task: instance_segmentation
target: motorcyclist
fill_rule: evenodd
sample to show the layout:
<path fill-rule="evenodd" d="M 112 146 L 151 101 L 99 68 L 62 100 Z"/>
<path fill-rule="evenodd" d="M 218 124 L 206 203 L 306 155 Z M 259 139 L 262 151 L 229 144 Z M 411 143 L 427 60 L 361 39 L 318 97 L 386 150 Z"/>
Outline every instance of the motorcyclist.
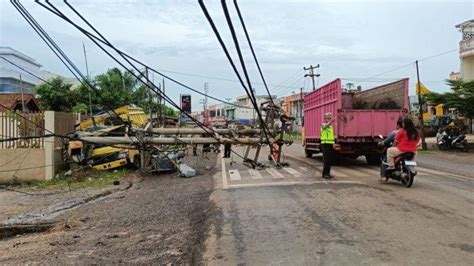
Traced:
<path fill-rule="evenodd" d="M 397 120 L 396 125 L 396 129 L 390 133 L 387 137 L 383 142 L 384 147 L 391 146 L 390 144 L 394 142 L 395 138 L 395 137 L 399 131 L 402 127 L 403 122 L 403 118 L 401 117 Z"/>
<path fill-rule="evenodd" d="M 418 143 L 420 139 L 419 134 L 414 125 L 412 120 L 406 116 L 403 120 L 402 128 L 397 134 L 395 138 L 394 147 L 389 148 L 387 151 L 387 163 L 390 167 L 386 170 L 393 170 L 395 167 L 395 157 L 407 152 L 416 152 Z"/>

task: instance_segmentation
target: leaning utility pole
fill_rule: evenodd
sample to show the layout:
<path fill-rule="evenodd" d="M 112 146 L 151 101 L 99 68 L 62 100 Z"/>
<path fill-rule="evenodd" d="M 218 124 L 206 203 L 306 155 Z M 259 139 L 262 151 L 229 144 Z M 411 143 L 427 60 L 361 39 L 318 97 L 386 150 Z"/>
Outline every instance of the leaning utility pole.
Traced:
<path fill-rule="evenodd" d="M 319 68 L 320 66 L 319 64 L 315 66 L 309 65 L 311 66 L 307 68 L 305 67 L 304 66 L 304 70 L 307 71 L 309 70 L 310 72 L 309 74 L 305 74 L 304 77 L 308 77 L 307 76 L 311 77 L 312 81 L 313 89 L 314 91 L 316 88 L 315 81 L 315 77 L 319 77 L 321 75 L 319 74 L 314 74 L 314 69 Z"/>
<path fill-rule="evenodd" d="M 422 150 L 426 150 L 427 149 L 427 145 L 425 139 L 424 123 L 423 118 L 422 104 L 421 90 L 421 86 L 419 73 L 418 60 L 415 61 L 416 66 L 417 76 L 417 86 L 416 91 L 418 95 L 419 109 L 419 117 L 421 132 L 422 146 Z"/>
<path fill-rule="evenodd" d="M 82 43 L 83 45 L 83 51 L 85 60 L 86 70 L 86 76 L 88 80 L 89 78 L 89 73 L 87 57 L 86 51 L 84 43 Z M 92 107 L 91 94 L 91 90 L 90 86 L 87 87 L 89 87 L 88 91 L 89 101 L 89 109 L 91 117 L 92 117 Z M 122 79 L 123 81 L 123 78 Z"/>
<path fill-rule="evenodd" d="M 162 125 L 164 128 L 166 124 L 165 121 L 165 115 L 164 113 L 166 105 L 166 101 L 160 97 L 160 109 L 163 108 L 163 110 L 159 112 L 161 112 L 162 116 L 161 120 L 163 124 Z M 162 82 L 163 86 L 162 87 L 162 91 L 163 95 L 166 95 L 165 86 L 165 79 L 163 78 Z"/>
<path fill-rule="evenodd" d="M 303 88 L 300 88 L 300 97 L 299 112 L 299 118 L 302 118 L 303 110 Z"/>
<path fill-rule="evenodd" d="M 25 113 L 26 111 L 24 97 L 23 84 L 22 80 L 22 76 L 21 74 L 19 75 L 20 81 L 20 86 L 21 94 L 22 108 L 22 112 Z"/>
<path fill-rule="evenodd" d="M 152 84 L 150 84 L 150 82 L 148 72 L 148 67 L 145 67 L 145 76 L 147 81 L 148 95 L 148 101 L 149 115 L 150 123 L 154 123 L 152 121 L 152 101 L 151 88 Z"/>

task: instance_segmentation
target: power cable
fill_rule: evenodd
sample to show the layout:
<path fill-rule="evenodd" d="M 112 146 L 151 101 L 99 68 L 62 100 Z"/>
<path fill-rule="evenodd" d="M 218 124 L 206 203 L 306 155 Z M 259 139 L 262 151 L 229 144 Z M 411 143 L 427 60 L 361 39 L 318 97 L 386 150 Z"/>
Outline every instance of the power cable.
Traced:
<path fill-rule="evenodd" d="M 66 5 L 79 17 L 93 30 L 102 38 L 99 38 L 83 28 L 79 26 L 71 20 L 48 1 L 45 2 L 52 8 L 48 7 L 42 3 L 37 1 L 37 4 L 41 5 L 41 6 L 57 16 L 71 24 L 85 35 L 90 38 L 92 38 L 108 46 L 114 50 L 120 55 L 137 63 L 155 73 L 163 77 L 176 84 L 201 95 L 217 101 L 223 103 L 242 108 L 249 108 L 247 107 L 233 104 L 208 94 L 199 91 L 174 79 L 154 68 L 133 57 L 122 51 L 111 46 L 110 47 L 111 43 L 107 41 L 108 40 L 80 14 L 72 5 L 65 1 Z M 126 61 L 131 64 L 127 59 Z"/>
<path fill-rule="evenodd" d="M 405 65 L 400 66 L 381 73 L 364 79 L 358 82 L 364 82 L 367 80 L 374 79 L 372 78 L 377 77 L 385 74 L 388 73 L 401 69 L 414 64 L 414 62 L 412 62 Z M 454 52 L 459 50 L 458 48 L 437 54 L 423 58 L 418 60 L 418 62 L 425 61 L 439 56 Z"/>
<path fill-rule="evenodd" d="M 264 122 L 257 104 L 256 99 L 253 92 L 248 75 L 246 71 L 241 52 L 238 45 L 238 41 L 235 35 L 235 32 L 232 26 L 232 23 L 226 6 L 225 1 L 221 1 L 229 28 L 233 36 L 234 43 L 238 52 L 241 63 L 248 82 L 249 88 L 246 87 L 239 72 L 236 67 L 229 53 L 225 44 L 222 39 L 218 30 L 212 18 L 208 12 L 203 0 L 199 0 L 198 2 L 215 35 L 235 73 L 239 80 L 255 110 L 259 118 L 261 124 L 263 135 L 264 133 L 271 150 L 272 146 L 268 137 L 267 130 L 269 134 L 270 132 L 265 122 Z"/>
<path fill-rule="evenodd" d="M 248 43 L 259 72 L 261 78 L 263 82 L 268 95 L 269 96 L 271 100 L 273 105 L 275 105 L 273 99 L 271 95 L 265 79 L 262 72 L 260 65 L 257 58 L 247 30 L 241 13 L 237 3 L 237 0 L 234 0 L 234 5 L 239 17 L 241 24 L 246 36 Z"/>
<path fill-rule="evenodd" d="M 46 83 L 52 85 L 50 82 L 37 75 L 26 69 L 13 62 L 2 56 L 0 56 L 0 58 L 1 58 L 12 65 L 22 70 L 26 73 Z"/>
<path fill-rule="evenodd" d="M 110 57 L 125 69 L 131 73 L 134 77 L 171 104 L 172 106 L 176 108 L 187 116 L 193 121 L 205 130 L 206 133 L 211 134 L 206 128 L 212 131 L 212 129 L 203 127 L 199 124 L 200 122 L 195 119 L 190 115 L 185 112 L 175 103 L 167 96 L 160 91 L 156 90 L 156 86 L 145 76 L 146 82 L 142 80 L 143 77 L 137 75 L 111 54 L 104 48 L 93 38 L 90 36 L 93 34 L 83 32 L 79 26 L 73 22 L 53 5 L 49 1 L 45 2 L 52 8 L 49 8 L 40 2 L 36 2 L 46 9 L 69 23 L 74 26 L 78 29 L 90 39 L 103 51 Z M 103 38 L 103 43 L 105 44 L 121 55 L 138 73 L 139 69 L 128 60 L 99 32 L 76 10 L 65 0 L 66 5 L 69 7 L 100 36 Z M 154 85 L 150 87 L 150 83 Z"/>
<path fill-rule="evenodd" d="M 40 37 L 60 60 L 79 82 L 86 86 L 90 87 L 96 94 L 100 98 L 102 98 L 97 88 L 91 83 L 87 77 L 82 74 L 82 73 L 77 67 L 67 56 L 64 52 L 54 41 L 35 19 L 31 15 L 18 0 L 9 0 L 15 8 L 20 14 L 35 31 Z M 115 111 L 109 104 L 109 103 L 101 99 L 107 107 L 111 109 L 112 112 L 122 123 L 127 124 Z M 74 72 L 71 68 L 72 67 L 76 72 Z M 81 76 L 82 80 L 77 76 Z"/>
<path fill-rule="evenodd" d="M 232 37 L 241 65 L 243 72 L 247 82 L 248 88 L 248 92 L 251 92 L 250 93 L 249 97 L 253 98 L 253 100 L 255 103 L 255 110 L 259 119 L 262 126 L 263 131 L 266 136 L 266 137 L 268 141 L 268 136 L 266 135 L 265 130 L 269 131 L 262 117 L 262 115 L 258 106 L 254 91 L 250 80 L 243 56 L 241 51 L 239 42 L 232 22 L 227 6 L 225 0 L 221 0 L 221 3 L 228 26 L 231 33 Z"/>
<path fill-rule="evenodd" d="M 139 71 L 137 67 L 126 58 L 129 58 L 135 61 L 139 61 L 125 54 L 119 50 L 114 46 L 96 29 L 76 10 L 66 1 L 64 2 L 87 24 L 98 34 L 104 39 L 100 41 L 100 39 L 84 29 L 73 22 L 60 11 L 53 5 L 51 3 L 47 2 L 54 10 L 47 7 L 41 3 L 36 2 L 51 12 L 69 23 L 75 27 L 90 39 L 102 50 L 110 57 L 139 80 L 141 82 L 155 92 L 160 95 L 173 106 L 179 110 L 187 116 L 212 137 L 218 140 L 217 133 L 212 129 L 201 123 L 184 111 L 166 95 L 156 90 L 156 86 L 146 77 L 147 82 L 145 82 L 132 71 L 125 66 L 125 65 L 112 55 L 105 49 L 95 40 L 97 40 L 111 48 L 116 52 L 136 70 Z M 231 137 L 238 143 L 241 143 L 237 138 Z M 209 130 L 216 134 L 216 136 L 208 131 Z M 152 83 L 153 85 L 152 87 L 147 83 Z"/>

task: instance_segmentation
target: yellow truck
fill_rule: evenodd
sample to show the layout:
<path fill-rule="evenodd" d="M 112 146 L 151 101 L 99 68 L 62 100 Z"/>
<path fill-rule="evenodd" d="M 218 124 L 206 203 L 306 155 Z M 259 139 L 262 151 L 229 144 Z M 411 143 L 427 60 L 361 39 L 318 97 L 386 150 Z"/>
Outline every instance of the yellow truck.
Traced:
<path fill-rule="evenodd" d="M 115 112 L 122 120 L 131 122 L 132 127 L 139 128 L 143 128 L 148 122 L 148 117 L 142 108 L 131 105 L 126 105 L 128 106 L 123 106 L 114 110 Z M 120 119 L 114 116 L 112 112 L 108 111 L 99 113 L 88 119 L 84 120 L 80 123 L 79 128 L 81 131 L 90 130 L 97 130 L 97 127 L 100 128 L 102 127 L 116 125 L 120 123 Z"/>

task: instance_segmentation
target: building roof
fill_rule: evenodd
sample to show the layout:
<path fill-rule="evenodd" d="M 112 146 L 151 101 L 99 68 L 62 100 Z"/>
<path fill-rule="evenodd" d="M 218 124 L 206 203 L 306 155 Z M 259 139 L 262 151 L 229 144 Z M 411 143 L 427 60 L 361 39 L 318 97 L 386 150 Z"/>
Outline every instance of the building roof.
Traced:
<path fill-rule="evenodd" d="M 0 111 L 17 110 L 21 110 L 22 98 L 21 94 L 17 93 L 2 93 L 4 94 L 0 94 Z M 41 110 L 38 100 L 31 94 L 24 93 L 23 96 L 24 101 L 31 111 L 37 111 Z"/>
<path fill-rule="evenodd" d="M 14 49 L 10 47 L 2 46 L 0 46 L 0 55 L 12 55 L 22 59 L 29 62 L 30 63 L 39 67 L 42 67 L 42 65 L 36 62 L 36 60 Z"/>
<path fill-rule="evenodd" d="M 474 27 L 474 19 L 470 19 L 472 20 L 468 20 L 459 24 L 455 25 L 456 28 L 460 28 L 462 30 L 463 28 L 470 27 L 468 26 Z"/>

